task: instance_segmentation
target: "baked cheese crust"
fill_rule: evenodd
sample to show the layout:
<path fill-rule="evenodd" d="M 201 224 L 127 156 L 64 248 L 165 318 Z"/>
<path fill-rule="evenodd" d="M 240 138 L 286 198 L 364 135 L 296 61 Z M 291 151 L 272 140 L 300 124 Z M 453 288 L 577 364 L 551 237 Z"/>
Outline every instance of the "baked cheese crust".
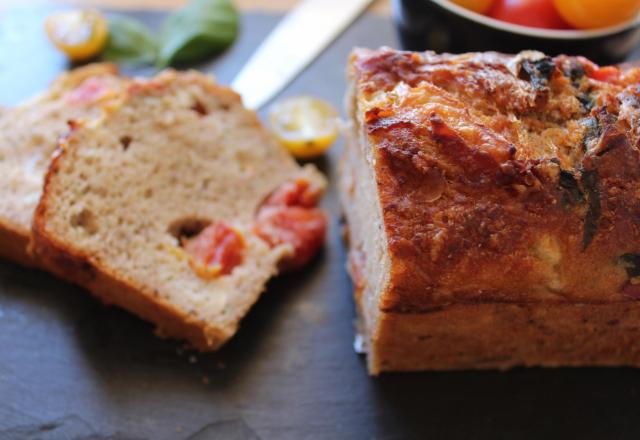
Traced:
<path fill-rule="evenodd" d="M 552 59 L 538 52 L 525 52 L 513 57 L 496 53 L 444 54 L 402 52 L 384 48 L 377 50 L 356 49 L 351 56 L 349 73 L 353 87 L 353 113 L 356 125 L 370 149 L 390 260 L 389 280 L 379 301 L 382 312 L 417 312 L 433 310 L 450 303 L 612 303 L 634 301 L 640 291 L 634 287 L 640 271 L 640 153 L 638 149 L 640 122 L 640 69 L 601 68 L 583 58 L 560 56 Z"/>

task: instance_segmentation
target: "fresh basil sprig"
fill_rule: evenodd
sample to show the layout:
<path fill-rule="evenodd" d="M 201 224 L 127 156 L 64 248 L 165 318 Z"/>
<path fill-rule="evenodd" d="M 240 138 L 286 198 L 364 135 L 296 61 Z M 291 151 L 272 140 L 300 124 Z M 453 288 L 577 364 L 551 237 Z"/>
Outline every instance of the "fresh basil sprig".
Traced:
<path fill-rule="evenodd" d="M 227 48 L 236 38 L 239 26 L 239 19 L 237 11 L 230 0 L 193 0 L 190 4 L 168 16 L 161 28 L 159 35 L 155 35 L 143 24 L 132 18 L 121 16 L 114 16 L 109 19 L 110 38 L 103 55 L 106 60 L 130 64 L 154 64 L 159 67 L 198 62 Z"/>
<path fill-rule="evenodd" d="M 157 44 L 152 33 L 145 25 L 134 19 L 124 16 L 114 16 L 109 18 L 109 40 L 103 53 L 103 57 L 108 60 L 119 63 L 132 64 L 151 64 L 155 63 L 157 56 Z"/>
<path fill-rule="evenodd" d="M 234 40 L 238 32 L 238 14 L 232 3 L 228 0 L 194 0 L 183 9 L 168 17 L 162 28 L 160 35 L 159 54 L 157 62 L 159 66 L 164 66 L 177 63 L 181 64 L 198 61 L 221 51 L 228 47 Z"/>

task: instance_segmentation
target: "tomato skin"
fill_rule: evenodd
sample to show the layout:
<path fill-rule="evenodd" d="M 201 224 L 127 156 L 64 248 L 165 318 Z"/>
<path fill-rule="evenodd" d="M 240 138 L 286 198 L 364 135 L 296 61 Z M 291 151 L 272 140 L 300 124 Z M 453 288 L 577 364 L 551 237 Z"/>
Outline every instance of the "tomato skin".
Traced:
<path fill-rule="evenodd" d="M 292 253 L 281 265 L 283 269 L 296 269 L 305 265 L 317 252 L 324 243 L 327 225 L 327 218 L 323 211 L 316 206 L 323 191 L 304 178 L 299 178 L 284 183 L 269 196 L 258 211 L 254 228 L 254 232 L 272 247 L 288 243 L 293 249 Z"/>
<path fill-rule="evenodd" d="M 634 284 L 631 282 L 627 282 L 620 290 L 623 295 L 629 297 L 637 299 L 640 299 L 640 284 Z"/>
<path fill-rule="evenodd" d="M 240 233 L 224 222 L 217 222 L 210 225 L 193 238 L 183 240 L 182 244 L 185 251 L 190 257 L 190 262 L 192 266 L 197 273 L 211 277 L 230 274 L 234 268 L 242 263 L 243 257 L 244 242 Z"/>
<path fill-rule="evenodd" d="M 272 247 L 282 244 L 291 244 L 294 253 L 283 263 L 284 269 L 297 269 L 305 265 L 316 253 L 324 242 L 327 221 L 323 211 L 317 208 L 306 208 L 298 206 L 267 206 L 259 212 L 255 228 L 256 234 L 264 240 Z"/>
<path fill-rule="evenodd" d="M 355 294 L 357 297 L 361 296 L 363 291 L 366 286 L 365 270 L 366 258 L 364 252 L 360 249 L 354 249 L 349 253 L 348 264 L 349 273 L 350 273 L 354 287 Z"/>
<path fill-rule="evenodd" d="M 85 104 L 92 104 L 111 94 L 111 89 L 109 85 L 106 81 L 96 77 L 91 77 L 86 80 L 69 94 L 67 98 L 69 103 L 82 105 Z"/>
<path fill-rule="evenodd" d="M 593 29 L 611 26 L 633 19 L 637 15 L 640 10 L 640 0 L 553 0 L 556 8 L 560 15 L 571 25 L 579 29 Z"/>
<path fill-rule="evenodd" d="M 265 203 L 265 205 L 276 206 L 300 206 L 310 208 L 317 206 L 320 196 L 320 192 L 317 188 L 313 188 L 309 181 L 304 179 L 297 179 L 293 181 L 286 182 L 280 187 L 269 197 Z"/>
<path fill-rule="evenodd" d="M 489 14 L 492 18 L 511 23 L 531 27 L 551 29 L 565 29 L 569 28 L 568 24 L 565 22 L 557 11 L 552 0 L 496 0 L 494 5 Z"/>
<path fill-rule="evenodd" d="M 495 0 L 451 0 L 452 2 L 457 4 L 465 8 L 481 14 L 488 12 Z"/>
<path fill-rule="evenodd" d="M 587 73 L 588 77 L 599 81 L 606 82 L 615 82 L 619 80 L 622 75 L 620 69 L 614 66 L 606 66 L 602 67 L 599 67 L 592 71 Z"/>

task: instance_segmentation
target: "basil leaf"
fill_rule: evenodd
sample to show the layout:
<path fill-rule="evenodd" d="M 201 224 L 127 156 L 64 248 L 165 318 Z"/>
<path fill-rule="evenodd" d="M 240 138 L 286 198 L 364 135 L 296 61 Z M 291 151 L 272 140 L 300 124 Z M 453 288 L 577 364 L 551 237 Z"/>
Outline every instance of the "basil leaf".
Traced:
<path fill-rule="evenodd" d="M 524 60 L 521 64 L 518 76 L 521 79 L 529 81 L 535 90 L 542 90 L 547 87 L 549 81 L 555 70 L 555 63 L 552 58 L 547 56 L 541 59 L 533 61 L 529 60 Z"/>
<path fill-rule="evenodd" d="M 562 196 L 563 207 L 568 208 L 575 204 L 584 202 L 584 196 L 573 173 L 561 169 L 559 177 L 559 187 L 565 192 Z"/>
<path fill-rule="evenodd" d="M 591 170 L 589 171 L 584 171 L 582 175 L 582 182 L 587 202 L 588 202 L 588 207 L 584 222 L 583 241 L 583 252 L 587 248 L 597 232 L 599 220 L 601 215 L 601 209 L 599 179 L 596 171 Z"/>
<path fill-rule="evenodd" d="M 157 48 L 153 35 L 145 25 L 134 19 L 118 15 L 110 17 L 109 22 L 109 40 L 103 54 L 103 58 L 107 60 L 119 63 L 132 64 L 154 64 L 157 54 Z"/>
<path fill-rule="evenodd" d="M 160 36 L 159 52 L 157 64 L 162 67 L 172 64 L 181 64 L 199 61 L 225 49 L 234 41 L 238 33 L 239 21 L 237 11 L 230 0 L 194 0 L 183 9 L 169 16 L 162 28 Z"/>

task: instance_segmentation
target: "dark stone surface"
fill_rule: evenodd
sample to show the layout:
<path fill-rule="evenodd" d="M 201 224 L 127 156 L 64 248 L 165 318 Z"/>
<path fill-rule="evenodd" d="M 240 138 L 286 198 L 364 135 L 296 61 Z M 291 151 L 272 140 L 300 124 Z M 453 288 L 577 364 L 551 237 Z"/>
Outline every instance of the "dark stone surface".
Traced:
<path fill-rule="evenodd" d="M 396 374 L 368 378 L 363 360 L 352 348 L 354 314 L 349 281 L 344 270 L 345 252 L 340 238 L 335 190 L 333 184 L 324 203 L 333 215 L 330 237 L 324 252 L 304 273 L 277 278 L 243 323 L 240 332 L 220 353 L 201 355 L 183 350 L 177 342 L 155 339 L 151 326 L 118 309 L 104 307 L 81 290 L 40 272 L 0 262 L 0 440 L 117 439 L 122 440 L 301 439 L 504 439 L 523 438 L 638 439 L 640 432 L 637 410 L 640 404 L 640 371 L 625 369 L 521 369 L 510 372 L 475 372 Z M 0 104 L 12 104 L 43 88 L 66 65 L 63 58 L 49 48 L 40 31 L 43 9 L 0 14 Z M 346 56 L 352 45 L 396 45 L 396 35 L 390 20 L 368 16 L 362 18 L 282 94 L 316 94 L 341 107 Z M 273 16 L 251 15 L 244 17 L 242 37 L 229 52 L 204 69 L 216 73 L 222 82 L 229 82 L 255 46 L 278 20 Z M 339 145 L 321 165 L 334 181 Z M 157 14 L 140 14 L 149 23 L 158 23 Z"/>

